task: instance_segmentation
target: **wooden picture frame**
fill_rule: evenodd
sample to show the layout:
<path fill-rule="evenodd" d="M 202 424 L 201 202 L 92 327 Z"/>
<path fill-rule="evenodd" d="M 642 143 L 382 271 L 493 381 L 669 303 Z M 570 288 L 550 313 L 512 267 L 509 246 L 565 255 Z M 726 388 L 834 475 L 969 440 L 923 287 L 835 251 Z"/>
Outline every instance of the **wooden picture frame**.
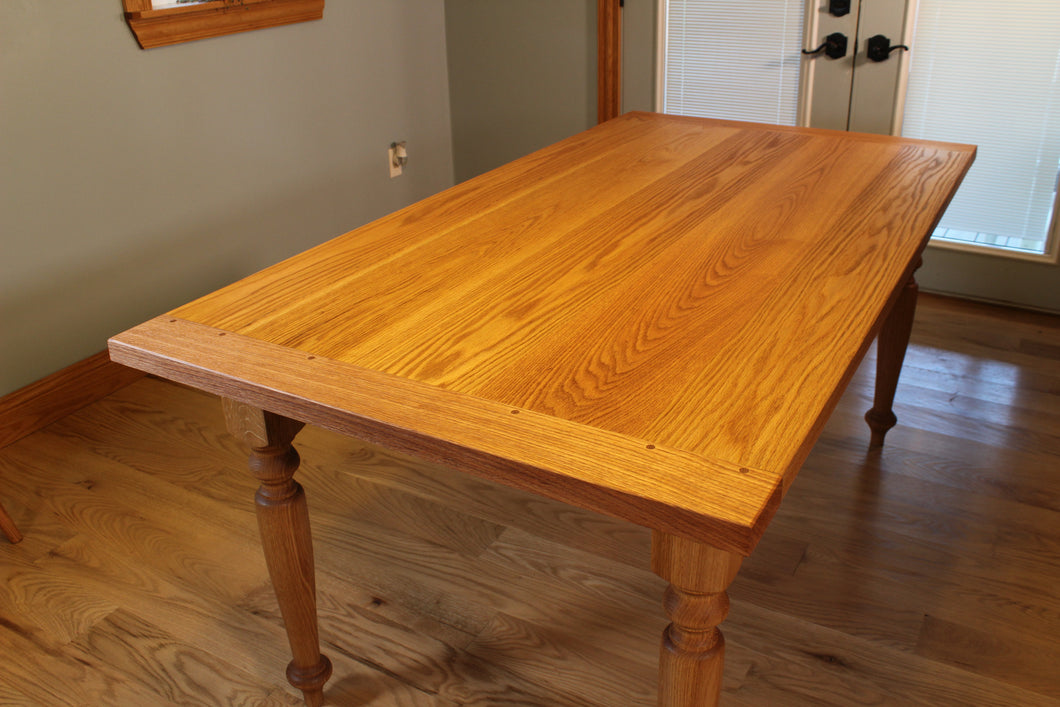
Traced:
<path fill-rule="evenodd" d="M 145 49 L 257 29 L 318 19 L 322 19 L 325 0 L 213 0 L 155 9 L 152 0 L 123 0 L 125 18 L 141 47 Z"/>

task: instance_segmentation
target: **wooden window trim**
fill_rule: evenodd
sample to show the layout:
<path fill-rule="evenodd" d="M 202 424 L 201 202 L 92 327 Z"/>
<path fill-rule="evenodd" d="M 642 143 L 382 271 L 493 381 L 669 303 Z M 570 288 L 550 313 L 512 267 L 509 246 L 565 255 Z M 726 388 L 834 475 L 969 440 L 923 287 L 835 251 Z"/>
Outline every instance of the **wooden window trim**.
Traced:
<path fill-rule="evenodd" d="M 622 33 L 621 24 L 622 0 L 598 0 L 597 5 L 598 82 L 598 122 L 601 123 L 618 116 L 621 111 L 621 41 Z"/>
<path fill-rule="evenodd" d="M 154 10 L 151 0 L 123 0 L 125 17 L 141 48 L 145 49 L 257 29 L 318 19 L 322 19 L 325 0 L 220 0 Z"/>

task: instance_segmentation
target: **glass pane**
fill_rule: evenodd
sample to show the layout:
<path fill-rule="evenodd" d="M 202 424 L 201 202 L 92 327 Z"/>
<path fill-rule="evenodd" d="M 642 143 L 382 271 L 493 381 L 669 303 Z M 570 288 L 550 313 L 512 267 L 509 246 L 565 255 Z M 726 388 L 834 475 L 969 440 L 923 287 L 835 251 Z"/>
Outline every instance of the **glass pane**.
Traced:
<path fill-rule="evenodd" d="M 993 0 L 920 0 L 911 62 L 903 125 L 903 135 L 978 144 L 978 157 L 935 233 L 939 237 L 1034 252 L 1045 252 L 1056 193 L 1060 156 L 1060 3 L 1055 0 L 1026 0 L 1004 4 Z"/>
<path fill-rule="evenodd" d="M 663 111 L 667 113 L 793 125 L 797 119 L 799 71 L 800 67 L 804 0 L 758 0 L 754 2 L 732 2 L 728 0 L 668 0 L 665 33 L 666 48 L 663 99 Z"/>

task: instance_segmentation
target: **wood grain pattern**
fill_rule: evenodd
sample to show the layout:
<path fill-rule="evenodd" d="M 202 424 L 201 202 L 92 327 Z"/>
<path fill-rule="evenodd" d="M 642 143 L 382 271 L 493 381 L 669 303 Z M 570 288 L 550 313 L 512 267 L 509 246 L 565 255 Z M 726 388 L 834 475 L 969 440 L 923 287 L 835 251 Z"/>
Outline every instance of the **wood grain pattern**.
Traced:
<path fill-rule="evenodd" d="M 250 448 L 250 471 L 261 484 L 255 496 L 258 525 L 270 577 L 284 621 L 293 655 L 286 672 L 289 682 L 303 692 L 307 707 L 320 707 L 323 703 L 323 687 L 333 670 L 330 660 L 320 652 L 317 619 L 314 559 L 307 504 L 303 487 L 292 478 L 300 463 L 299 455 L 292 446 L 293 439 L 304 426 L 304 422 L 293 420 L 240 403 L 225 399 L 224 409 L 229 431 Z"/>
<path fill-rule="evenodd" d="M 113 339 L 113 355 L 120 360 L 300 419 L 355 433 L 569 502 L 747 554 L 776 507 L 775 480 L 789 485 L 908 274 L 909 268 L 975 154 L 970 146 L 631 113 L 343 236 L 170 313 L 182 335 L 165 334 L 163 318 Z M 175 340 L 192 336 L 190 321 L 233 336 L 203 335 L 194 351 Z M 236 345 L 248 365 L 222 366 Z M 530 448 L 526 441 L 527 423 L 545 444 Z M 250 380 L 267 369 L 281 378 Z M 371 396 L 355 393 L 372 378 Z M 732 470 L 750 470 L 728 486 Z M 337 392 L 352 373 L 358 384 Z M 389 400 L 388 410 L 364 404 Z"/>
<path fill-rule="evenodd" d="M 22 536 L 13 520 L 0 503 L 0 531 L 7 539 L 12 544 L 22 541 Z"/>
<path fill-rule="evenodd" d="M 652 570 L 669 583 L 664 598 L 664 609 L 671 622 L 664 631 L 660 654 L 658 707 L 713 707 L 718 704 L 722 687 L 725 647 L 724 637 L 718 626 L 727 616 L 730 605 L 727 590 L 737 574 L 743 558 L 738 555 L 653 530 Z"/>
<path fill-rule="evenodd" d="M 143 376 L 143 372 L 123 366 L 113 364 L 105 350 L 98 353 L 0 398 L 0 448 L 5 446 L 60 419 L 134 381 Z"/>
<path fill-rule="evenodd" d="M 872 399 L 875 361 L 870 351 L 760 543 L 729 589 L 722 705 L 751 707 L 907 704 L 1056 707 L 1060 622 L 1058 547 L 1060 374 L 1048 347 L 1060 344 L 1060 319 L 922 296 L 896 403 L 902 423 L 890 431 L 884 453 L 868 452 L 862 412 Z M 228 433 L 216 398 L 148 377 L 0 451 L 5 503 L 27 535 L 17 547 L 0 541 L 0 705 L 298 705 L 302 699 L 277 676 L 289 649 L 256 538 L 250 476 L 243 447 Z M 295 442 L 305 460 L 297 473 L 312 503 L 322 645 L 336 666 L 325 703 L 382 707 L 605 707 L 653 706 L 660 634 L 667 620 L 658 607 L 666 582 L 648 571 L 650 534 L 642 528 L 309 426 Z"/>
<path fill-rule="evenodd" d="M 112 356 L 118 361 L 261 408 L 458 467 L 466 471 L 629 520 L 694 537 L 747 555 L 760 537 L 779 502 L 779 478 L 771 474 L 705 458 L 595 428 L 581 426 L 551 416 L 429 386 L 420 382 L 369 370 L 164 315 L 112 340 Z"/>

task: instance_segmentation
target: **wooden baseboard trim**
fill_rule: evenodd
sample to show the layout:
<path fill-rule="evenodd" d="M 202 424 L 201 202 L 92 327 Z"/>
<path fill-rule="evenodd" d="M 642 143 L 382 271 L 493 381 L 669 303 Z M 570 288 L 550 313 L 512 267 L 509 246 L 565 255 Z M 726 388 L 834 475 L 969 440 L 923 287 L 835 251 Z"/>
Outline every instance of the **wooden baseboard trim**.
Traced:
<path fill-rule="evenodd" d="M 0 398 L 0 449 L 98 400 L 144 376 L 142 372 L 111 362 L 106 351 L 102 351 Z"/>

